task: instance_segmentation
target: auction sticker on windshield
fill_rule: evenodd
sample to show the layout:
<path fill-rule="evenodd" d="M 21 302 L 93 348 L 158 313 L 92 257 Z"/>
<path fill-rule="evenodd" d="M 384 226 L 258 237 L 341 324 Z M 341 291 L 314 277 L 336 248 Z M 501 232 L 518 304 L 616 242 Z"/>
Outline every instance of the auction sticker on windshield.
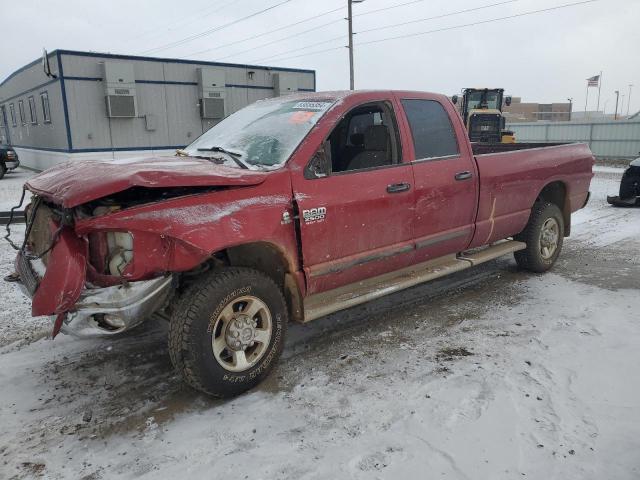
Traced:
<path fill-rule="evenodd" d="M 326 109 L 332 104 L 328 102 L 318 102 L 302 101 L 304 102 L 299 102 L 295 104 L 292 108 L 294 109 L 312 111 L 321 111 Z"/>

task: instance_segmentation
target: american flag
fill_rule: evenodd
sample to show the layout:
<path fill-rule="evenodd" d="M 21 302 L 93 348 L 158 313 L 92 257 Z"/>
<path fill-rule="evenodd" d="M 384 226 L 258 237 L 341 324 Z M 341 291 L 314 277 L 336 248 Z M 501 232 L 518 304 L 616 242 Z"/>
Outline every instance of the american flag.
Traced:
<path fill-rule="evenodd" d="M 599 83 L 600 75 L 596 75 L 587 79 L 588 85 L 588 87 L 594 86 L 595 87 L 599 86 Z"/>

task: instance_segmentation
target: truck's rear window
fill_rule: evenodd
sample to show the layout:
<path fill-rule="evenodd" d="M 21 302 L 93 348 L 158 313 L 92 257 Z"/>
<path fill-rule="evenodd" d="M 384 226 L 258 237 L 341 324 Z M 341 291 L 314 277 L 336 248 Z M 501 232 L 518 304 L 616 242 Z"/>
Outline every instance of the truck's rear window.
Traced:
<path fill-rule="evenodd" d="M 449 117 L 440 103 L 431 100 L 415 99 L 403 99 L 402 104 L 408 119 L 413 139 L 416 160 L 455 155 L 459 153 L 457 140 Z"/>

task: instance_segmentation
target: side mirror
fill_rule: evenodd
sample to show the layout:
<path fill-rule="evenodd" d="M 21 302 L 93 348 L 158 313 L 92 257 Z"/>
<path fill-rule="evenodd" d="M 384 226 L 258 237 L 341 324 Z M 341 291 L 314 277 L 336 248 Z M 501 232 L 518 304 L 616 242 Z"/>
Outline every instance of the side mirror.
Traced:
<path fill-rule="evenodd" d="M 318 149 L 306 166 L 304 172 L 304 179 L 314 179 L 326 177 L 330 172 L 330 167 L 331 165 L 330 156 L 326 153 L 331 151 L 327 147 L 327 142 L 324 142 L 322 146 Z"/>
<path fill-rule="evenodd" d="M 510 106 L 512 102 L 512 98 L 511 96 L 507 96 L 505 99 L 505 104 L 506 106 Z"/>
<path fill-rule="evenodd" d="M 457 95 L 453 95 L 451 99 L 451 100 L 454 105 L 457 104 L 458 100 L 458 96 Z"/>

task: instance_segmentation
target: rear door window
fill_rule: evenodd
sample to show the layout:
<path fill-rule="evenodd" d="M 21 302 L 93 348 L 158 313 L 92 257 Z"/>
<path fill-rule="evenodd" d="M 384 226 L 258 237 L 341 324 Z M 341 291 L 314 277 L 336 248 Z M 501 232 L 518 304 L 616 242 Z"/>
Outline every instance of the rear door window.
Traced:
<path fill-rule="evenodd" d="M 458 143 L 449 116 L 440 103 L 432 100 L 414 99 L 402 99 L 402 104 L 408 120 L 413 139 L 416 160 L 459 155 Z"/>

